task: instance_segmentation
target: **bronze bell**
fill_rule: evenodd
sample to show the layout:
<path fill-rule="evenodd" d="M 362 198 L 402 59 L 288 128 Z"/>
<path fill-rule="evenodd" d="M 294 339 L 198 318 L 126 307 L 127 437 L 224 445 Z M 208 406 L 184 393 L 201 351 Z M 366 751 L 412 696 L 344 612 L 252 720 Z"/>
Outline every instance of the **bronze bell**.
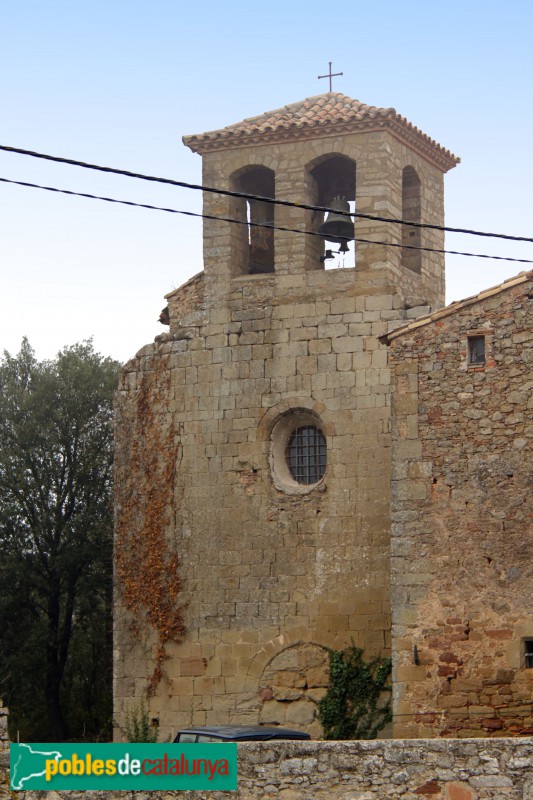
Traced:
<path fill-rule="evenodd" d="M 341 243 L 354 239 L 354 224 L 351 217 L 335 213 L 336 211 L 349 212 L 350 210 L 348 201 L 341 195 L 337 195 L 332 200 L 330 206 L 332 210 L 328 214 L 327 219 L 318 227 L 318 233 L 328 241 Z"/>

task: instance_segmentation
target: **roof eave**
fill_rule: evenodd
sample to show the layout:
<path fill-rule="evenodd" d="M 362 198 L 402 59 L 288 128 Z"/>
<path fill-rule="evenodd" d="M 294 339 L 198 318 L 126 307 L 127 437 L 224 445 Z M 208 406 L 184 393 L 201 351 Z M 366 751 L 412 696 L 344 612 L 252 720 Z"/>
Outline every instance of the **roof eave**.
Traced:
<path fill-rule="evenodd" d="M 394 340 L 451 315 L 464 308 L 502 293 L 519 285 L 533 280 L 533 270 L 529 270 L 521 273 L 496 286 L 488 288 L 477 294 L 455 302 L 443 307 L 428 315 L 421 316 L 410 322 L 395 328 L 391 331 L 378 337 L 381 342 L 389 344 Z"/>
<path fill-rule="evenodd" d="M 341 134 L 387 130 L 399 141 L 418 153 L 443 172 L 447 172 L 461 162 L 459 158 L 444 148 L 406 120 L 392 111 L 386 115 L 365 120 L 351 120 L 344 122 L 327 122 L 320 124 L 302 126 L 294 125 L 272 130 L 235 133 L 224 129 L 209 134 L 184 136 L 181 141 L 193 151 L 201 155 L 215 151 L 236 149 L 311 139 L 331 137 Z"/>

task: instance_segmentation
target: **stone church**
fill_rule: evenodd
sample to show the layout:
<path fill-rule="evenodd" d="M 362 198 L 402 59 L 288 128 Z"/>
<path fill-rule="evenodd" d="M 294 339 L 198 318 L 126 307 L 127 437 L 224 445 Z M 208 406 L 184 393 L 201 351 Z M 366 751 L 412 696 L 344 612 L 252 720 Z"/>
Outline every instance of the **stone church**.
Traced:
<path fill-rule="evenodd" d="M 328 686 L 327 648 L 341 649 L 355 642 L 366 656 L 393 656 L 394 723 L 387 736 L 496 735 L 533 731 L 533 623 L 531 513 L 527 455 L 531 444 L 531 360 L 531 272 L 484 295 L 444 308 L 444 175 L 459 159 L 392 109 L 374 108 L 333 91 L 182 141 L 202 158 L 204 194 L 204 270 L 170 295 L 162 320 L 170 329 L 144 348 L 123 368 L 117 400 L 116 467 L 115 717 L 119 725 L 143 698 L 163 737 L 188 724 L 259 723 L 290 725 L 321 736 L 315 706 Z M 340 209 L 356 210 L 355 224 Z M 402 225 L 392 219 L 433 226 Z"/>

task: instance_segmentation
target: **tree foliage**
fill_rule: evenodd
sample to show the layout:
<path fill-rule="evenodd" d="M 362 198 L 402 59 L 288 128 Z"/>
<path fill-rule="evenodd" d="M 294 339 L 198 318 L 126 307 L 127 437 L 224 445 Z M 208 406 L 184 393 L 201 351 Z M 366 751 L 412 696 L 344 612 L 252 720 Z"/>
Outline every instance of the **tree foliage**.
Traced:
<path fill-rule="evenodd" d="M 363 650 L 353 645 L 341 651 L 329 650 L 329 668 L 330 678 L 327 692 L 318 705 L 318 716 L 324 730 L 324 738 L 332 740 L 374 739 L 379 731 L 392 719 L 390 704 L 391 698 L 390 678 L 391 670 L 391 660 L 379 656 L 368 662 L 363 660 Z"/>
<path fill-rule="evenodd" d="M 110 504 L 112 456 L 112 402 L 119 364 L 94 352 L 91 341 L 64 348 L 52 361 L 39 362 L 27 340 L 23 340 L 19 355 L 13 356 L 6 352 L 0 364 L 0 535 L 3 547 L 0 562 L 0 694 L 9 704 L 12 735 L 17 728 L 22 739 L 40 741 L 103 736 L 111 721 L 111 662 L 110 617 L 112 581 L 112 513 Z"/>

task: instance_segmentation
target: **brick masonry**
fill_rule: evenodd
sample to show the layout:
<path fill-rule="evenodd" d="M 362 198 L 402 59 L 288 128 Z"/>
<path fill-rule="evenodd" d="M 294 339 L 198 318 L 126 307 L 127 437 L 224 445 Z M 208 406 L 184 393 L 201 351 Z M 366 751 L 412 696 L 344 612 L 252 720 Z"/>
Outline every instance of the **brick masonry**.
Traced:
<path fill-rule="evenodd" d="M 525 735 L 533 733 L 533 669 L 525 668 L 524 639 L 533 639 L 533 564 L 531 464 L 533 389 L 532 273 L 513 280 L 470 301 L 464 301 L 391 335 L 391 368 L 393 379 L 392 537 L 392 585 L 395 723 L 395 735 L 400 737 Z M 487 361 L 483 366 L 467 364 L 467 336 L 484 335 Z"/>

